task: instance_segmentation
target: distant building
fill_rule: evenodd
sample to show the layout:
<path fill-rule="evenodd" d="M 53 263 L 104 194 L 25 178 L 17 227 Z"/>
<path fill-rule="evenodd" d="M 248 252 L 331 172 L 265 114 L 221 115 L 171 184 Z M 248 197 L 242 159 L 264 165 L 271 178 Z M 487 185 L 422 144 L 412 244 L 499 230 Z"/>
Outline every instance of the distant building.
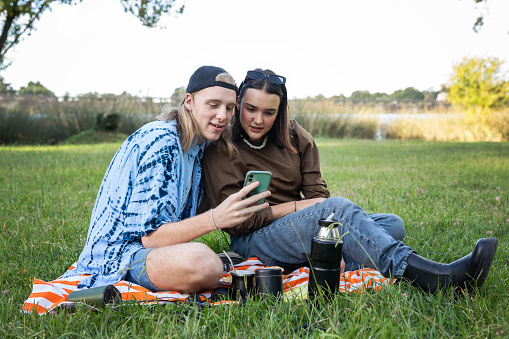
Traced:
<path fill-rule="evenodd" d="M 446 92 L 441 92 L 437 94 L 436 101 L 439 102 L 446 102 L 447 100 L 448 93 Z"/>

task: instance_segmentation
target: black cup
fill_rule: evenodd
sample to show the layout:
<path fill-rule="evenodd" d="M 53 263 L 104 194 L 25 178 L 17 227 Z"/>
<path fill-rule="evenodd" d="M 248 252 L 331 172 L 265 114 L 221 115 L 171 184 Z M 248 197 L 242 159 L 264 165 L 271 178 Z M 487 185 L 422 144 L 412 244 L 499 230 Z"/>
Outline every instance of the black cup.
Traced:
<path fill-rule="evenodd" d="M 255 273 L 252 271 L 231 271 L 232 281 L 232 293 L 233 293 L 232 297 L 236 300 L 241 301 L 245 300 L 248 296 L 253 294 L 254 288 L 254 279 Z"/>
<path fill-rule="evenodd" d="M 283 287 L 282 270 L 277 268 L 267 268 L 261 269 L 255 271 L 256 294 L 258 299 L 264 299 L 277 297 L 281 297 L 283 294 Z"/>

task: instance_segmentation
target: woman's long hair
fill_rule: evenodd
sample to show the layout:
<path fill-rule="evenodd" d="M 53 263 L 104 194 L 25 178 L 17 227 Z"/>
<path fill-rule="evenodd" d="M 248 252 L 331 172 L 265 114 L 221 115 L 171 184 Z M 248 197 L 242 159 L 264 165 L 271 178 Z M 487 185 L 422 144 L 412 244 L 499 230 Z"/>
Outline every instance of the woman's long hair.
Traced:
<path fill-rule="evenodd" d="M 250 88 L 264 91 L 269 94 L 276 94 L 280 99 L 280 103 L 274 124 L 267 134 L 270 141 L 277 146 L 281 148 L 287 148 L 290 152 L 295 153 L 296 151 L 295 146 L 292 144 L 289 131 L 290 127 L 289 111 L 286 88 L 284 84 L 282 85 L 273 84 L 267 77 L 261 80 L 254 80 L 247 78 L 241 83 L 239 90 L 239 103 L 241 104 L 246 90 Z M 240 139 L 245 133 L 240 122 L 240 109 L 236 109 L 232 121 L 232 138 L 236 140 Z M 269 69 L 263 70 L 258 68 L 254 70 L 266 74 L 274 75 L 275 73 Z"/>
<path fill-rule="evenodd" d="M 184 152 L 190 149 L 193 144 L 198 138 L 200 136 L 200 132 L 194 116 L 191 111 L 188 110 L 183 103 L 177 108 L 173 107 L 169 104 L 162 106 L 160 113 L 157 117 L 158 120 L 165 121 L 177 120 L 177 129 L 179 133 L 181 145 Z M 214 142 L 220 151 L 225 152 L 231 156 L 235 150 L 231 138 L 231 132 L 227 127 L 221 134 L 218 140 Z M 221 73 L 216 76 L 215 80 L 225 82 L 236 86 L 236 84 L 232 76 L 227 73 Z"/>

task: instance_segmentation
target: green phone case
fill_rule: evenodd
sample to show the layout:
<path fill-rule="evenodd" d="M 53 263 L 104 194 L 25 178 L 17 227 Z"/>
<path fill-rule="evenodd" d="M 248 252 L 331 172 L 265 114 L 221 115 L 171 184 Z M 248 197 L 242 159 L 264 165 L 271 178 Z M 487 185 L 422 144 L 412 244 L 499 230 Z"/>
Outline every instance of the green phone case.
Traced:
<path fill-rule="evenodd" d="M 257 181 L 261 184 L 253 190 L 244 197 L 246 198 L 251 196 L 268 190 L 271 181 L 272 173 L 268 171 L 248 171 L 245 177 L 244 186 L 247 186 L 253 182 Z M 264 198 L 257 201 L 257 204 L 262 204 L 265 200 Z"/>

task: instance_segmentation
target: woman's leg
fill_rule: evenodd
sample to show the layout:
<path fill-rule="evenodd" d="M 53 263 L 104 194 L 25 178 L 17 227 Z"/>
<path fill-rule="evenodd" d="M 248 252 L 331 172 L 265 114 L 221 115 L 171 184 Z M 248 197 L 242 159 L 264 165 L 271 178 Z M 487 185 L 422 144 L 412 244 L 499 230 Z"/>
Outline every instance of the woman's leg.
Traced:
<path fill-rule="evenodd" d="M 406 235 L 406 231 L 405 226 L 401 218 L 395 214 L 379 213 L 375 213 L 371 214 L 368 214 L 370 218 L 374 220 L 377 224 L 383 228 L 396 240 L 402 241 Z"/>
<path fill-rule="evenodd" d="M 326 218 L 332 213 L 341 224 L 339 233 L 343 235 L 343 254 L 367 267 L 376 269 L 386 277 L 404 277 L 426 290 L 432 292 L 450 287 L 455 287 L 473 289 L 481 287 L 486 279 L 494 258 L 498 243 L 496 238 L 480 239 L 471 253 L 460 259 L 449 264 L 441 264 L 418 256 L 411 248 L 396 240 L 381 226 L 366 214 L 361 208 L 345 198 L 329 198 L 322 202 L 284 217 L 263 228 L 243 237 L 232 237 L 232 248 L 248 257 L 256 256 L 263 261 L 269 258 L 288 263 L 301 263 L 306 261 L 310 252 L 311 242 L 318 228 L 318 220 Z"/>
<path fill-rule="evenodd" d="M 286 263 L 295 264 L 306 262 L 310 252 L 312 239 L 318 230 L 318 220 L 327 218 L 331 213 L 335 214 L 334 218 L 341 223 L 340 232 L 343 236 L 343 253 L 346 254 L 345 259 L 349 259 L 378 270 L 385 276 L 401 276 L 406 268 L 406 259 L 413 249 L 394 239 L 387 231 L 371 218 L 361 208 L 345 198 L 329 198 L 308 208 L 295 212 L 277 220 L 265 227 L 242 237 L 232 237 L 232 249 L 247 257 L 255 256 L 264 261 L 268 258 L 273 258 L 278 261 Z"/>
<path fill-rule="evenodd" d="M 368 214 L 368 216 L 376 222 L 380 226 L 386 231 L 396 240 L 403 241 L 406 234 L 406 230 L 404 224 L 402 220 L 399 216 L 393 214 L 379 213 L 375 213 L 373 214 Z M 357 270 L 363 268 L 363 264 L 351 258 L 345 253 L 343 253 L 343 259 L 345 263 L 345 271 L 350 271 Z"/>

